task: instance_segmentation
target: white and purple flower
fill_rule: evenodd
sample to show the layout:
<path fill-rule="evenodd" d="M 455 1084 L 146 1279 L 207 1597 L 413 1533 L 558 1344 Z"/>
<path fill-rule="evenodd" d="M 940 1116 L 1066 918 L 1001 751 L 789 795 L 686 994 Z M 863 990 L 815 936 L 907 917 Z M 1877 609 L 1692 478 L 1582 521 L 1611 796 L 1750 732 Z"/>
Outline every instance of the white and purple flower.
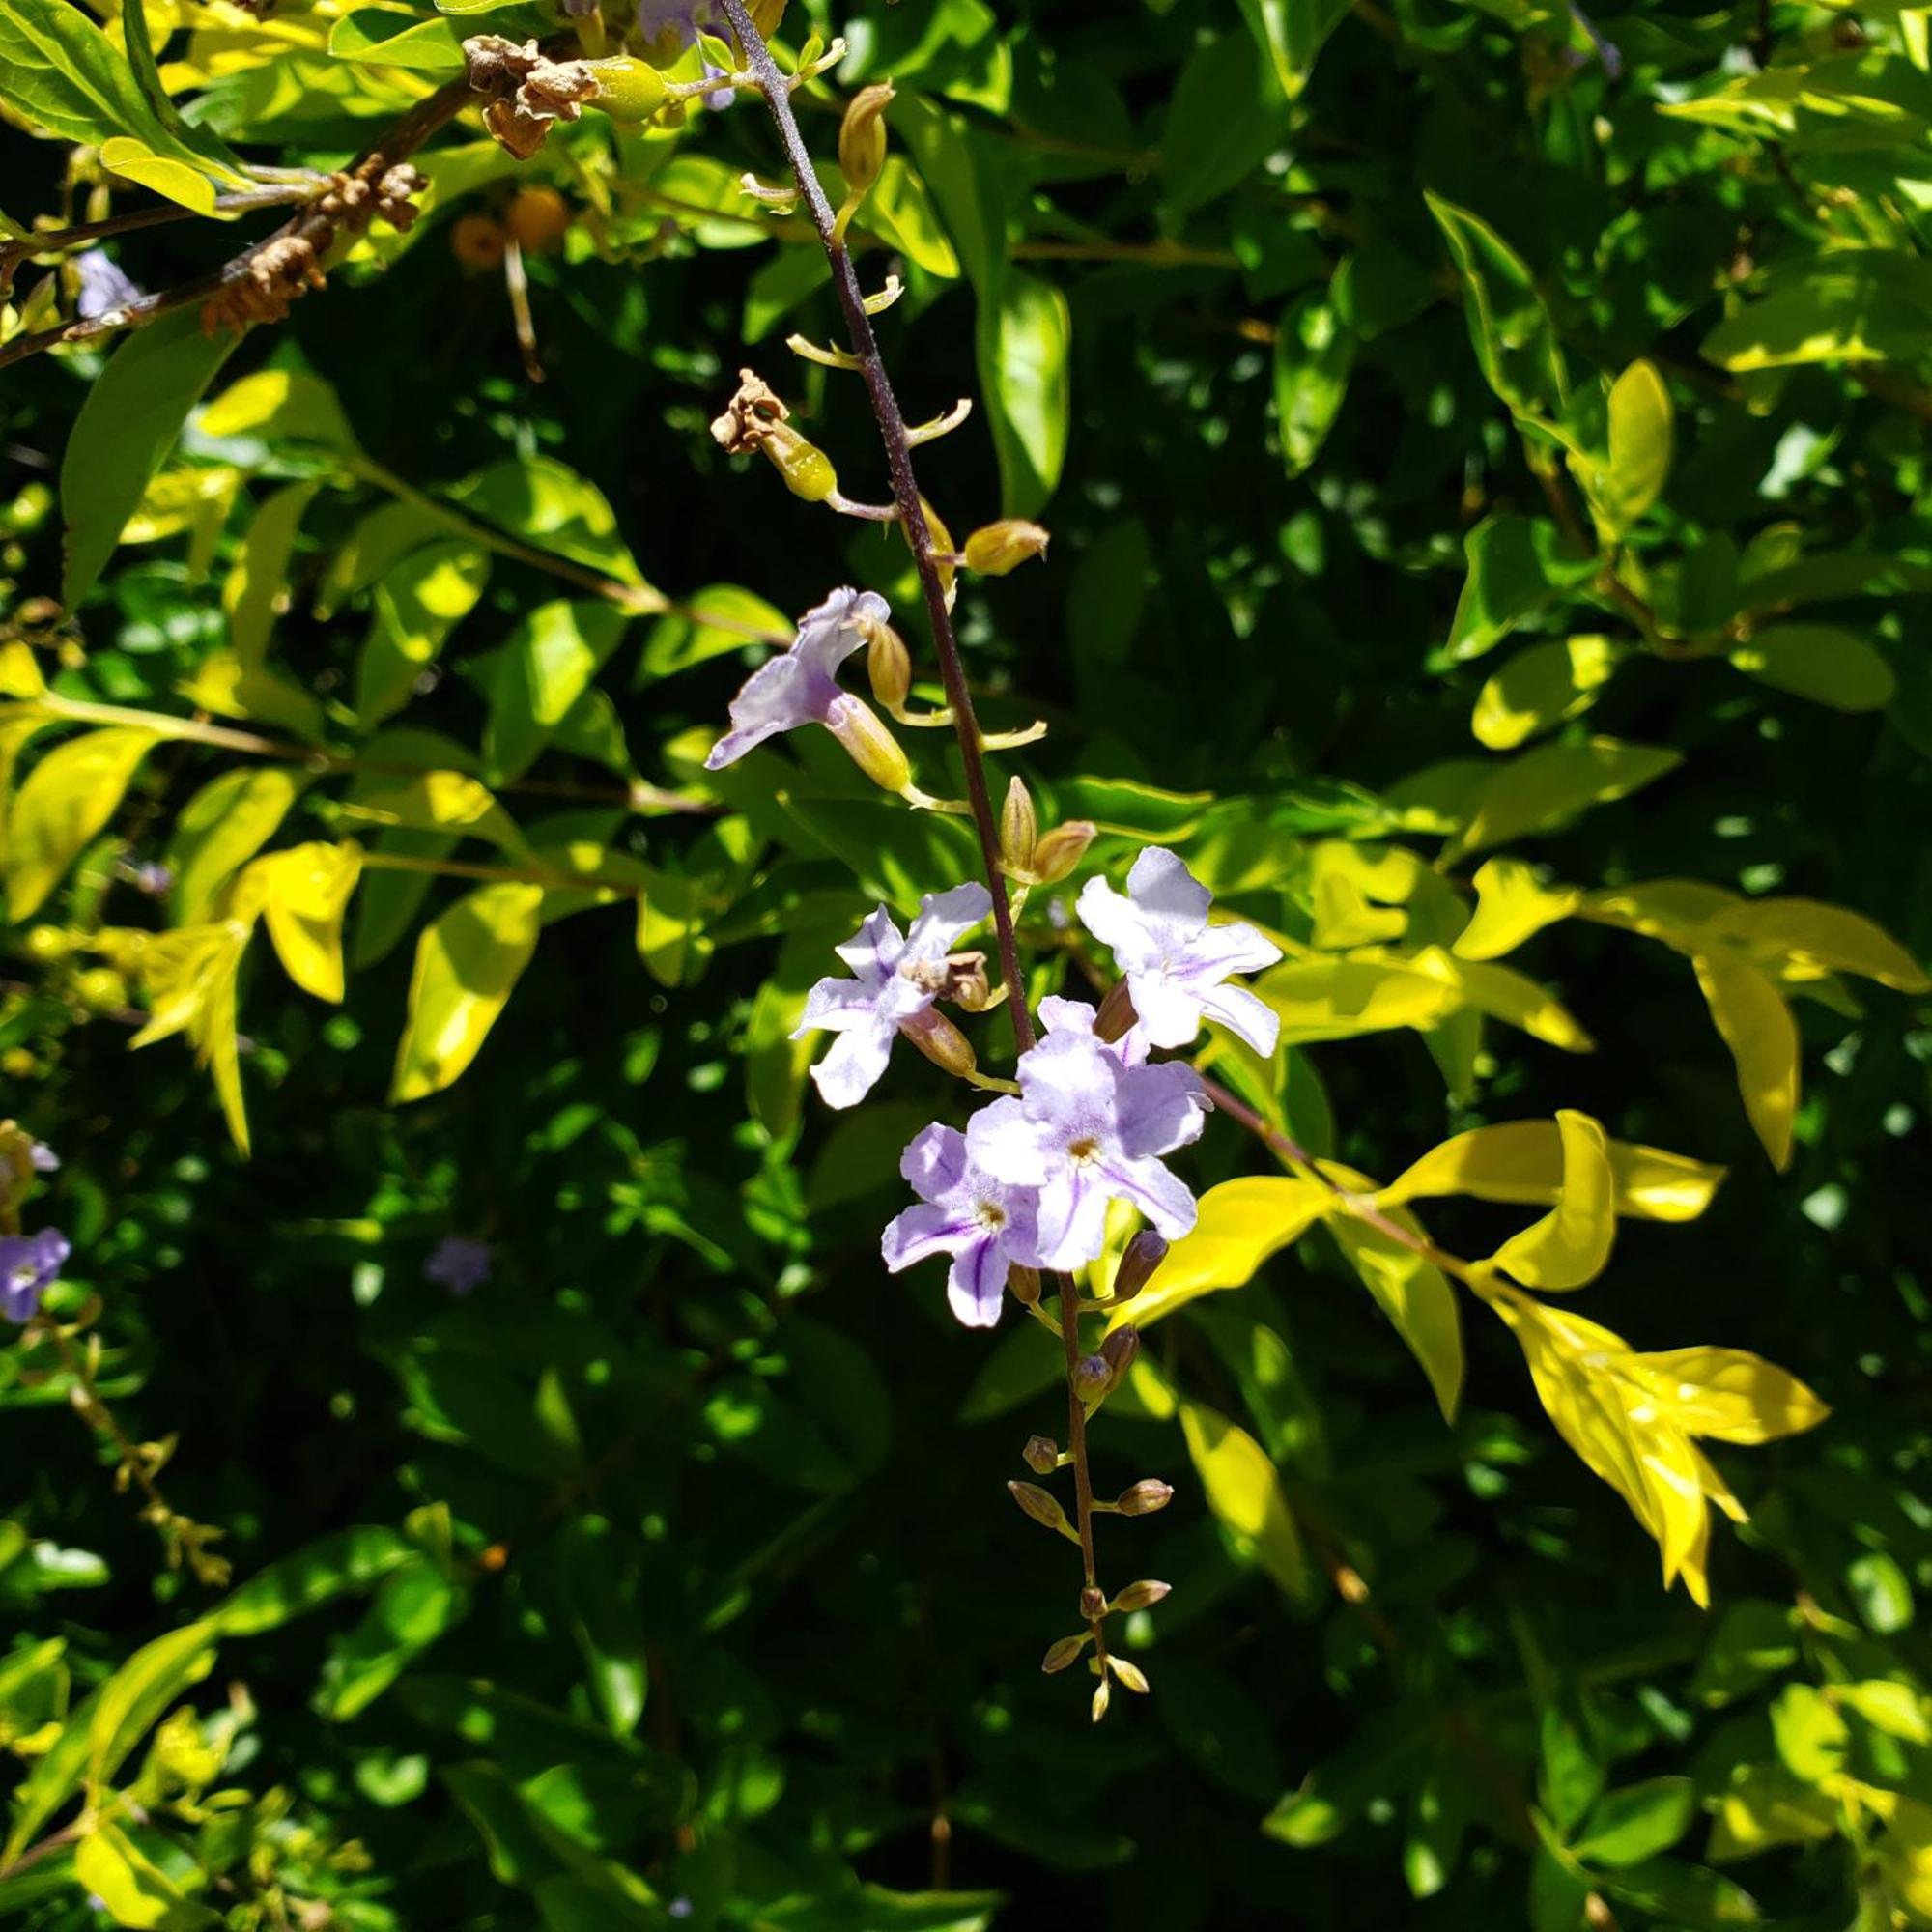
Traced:
<path fill-rule="evenodd" d="M 56 1229 L 46 1227 L 30 1236 L 0 1236 L 0 1318 L 22 1325 L 39 1313 L 43 1293 L 59 1275 L 71 1251 L 67 1238 Z"/>
<path fill-rule="evenodd" d="M 1082 923 L 1113 952 L 1148 1042 L 1155 1047 L 1179 1048 L 1195 1040 L 1205 1018 L 1218 1021 L 1260 1054 L 1272 1054 L 1279 1033 L 1279 1016 L 1248 988 L 1227 983 L 1233 974 L 1260 971 L 1281 959 L 1281 950 L 1252 925 L 1236 921 L 1210 926 L 1207 916 L 1212 897 L 1173 852 L 1153 847 L 1143 850 L 1128 874 L 1125 896 L 1101 878 L 1091 879 L 1080 893 L 1077 909 Z"/>
<path fill-rule="evenodd" d="M 890 607 L 882 596 L 846 587 L 836 590 L 800 620 L 794 640 L 786 651 L 758 666 L 728 707 L 732 728 L 715 744 L 705 762 L 714 772 L 734 762 L 772 736 L 813 723 L 836 729 L 847 710 L 860 708 L 860 701 L 842 691 L 837 681 L 838 667 L 867 643 L 862 625 L 882 624 L 890 617 Z"/>
<path fill-rule="evenodd" d="M 1209 1102 L 1198 1075 L 1182 1063 L 1145 1064 L 1146 1044 L 1137 1028 L 1113 1045 L 1094 1037 L 1095 1009 L 1082 1003 L 1049 998 L 1039 1008 L 1048 1037 L 1018 1061 L 1019 1097 L 998 1099 L 971 1119 L 966 1134 L 972 1160 L 995 1180 L 1037 1188 L 1038 1266 L 1066 1269 L 1094 1260 L 1104 1243 L 1106 1205 L 1115 1198 L 1129 1201 L 1169 1240 L 1190 1232 L 1198 1211 L 1192 1192 L 1162 1164 L 1161 1156 L 1199 1138 Z"/>
<path fill-rule="evenodd" d="M 464 1298 L 491 1278 L 493 1260 L 490 1244 L 477 1237 L 452 1234 L 443 1237 L 426 1262 L 423 1271 L 425 1278 L 443 1287 L 452 1297 Z"/>
<path fill-rule="evenodd" d="M 885 1230 L 881 1246 L 886 1266 L 894 1273 L 939 1253 L 951 1255 L 947 1300 L 956 1318 L 968 1327 L 991 1327 L 998 1320 L 1010 1266 L 1037 1264 L 1037 1190 L 999 1180 L 972 1161 L 966 1137 L 952 1127 L 937 1124 L 924 1128 L 907 1147 L 899 1169 L 922 1202 L 898 1215 Z"/>
<path fill-rule="evenodd" d="M 810 990 L 794 1040 L 816 1029 L 840 1036 L 810 1072 L 826 1103 L 840 1110 L 858 1103 L 886 1070 L 895 1035 L 917 1025 L 946 986 L 948 956 L 961 936 L 990 915 L 993 901 L 983 884 L 970 883 L 925 897 L 905 935 L 882 904 L 866 920 L 853 939 L 835 949 L 853 976 L 822 978 Z"/>

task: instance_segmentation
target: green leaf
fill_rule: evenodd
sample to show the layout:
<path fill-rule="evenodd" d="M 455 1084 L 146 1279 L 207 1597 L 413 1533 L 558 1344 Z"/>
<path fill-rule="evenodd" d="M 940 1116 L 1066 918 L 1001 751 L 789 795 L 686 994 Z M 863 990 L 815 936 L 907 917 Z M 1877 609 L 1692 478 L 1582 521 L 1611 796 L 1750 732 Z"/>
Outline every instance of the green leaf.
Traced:
<path fill-rule="evenodd" d="M 1582 635 L 1560 641 L 1533 645 L 1517 653 L 1482 686 L 1471 719 L 1472 734 L 1490 750 L 1510 751 L 1592 707 L 1614 672 L 1622 654 L 1612 640 L 1601 635 Z"/>
<path fill-rule="evenodd" d="M 1482 373 L 1500 399 L 1519 416 L 1557 416 L 1567 396 L 1567 376 L 1555 327 L 1525 263 L 1483 218 L 1427 190 L 1424 198 L 1444 234 L 1463 282 L 1470 336 Z"/>
<path fill-rule="evenodd" d="M 1015 270 L 1004 276 L 997 301 L 981 300 L 976 333 L 979 373 L 999 466 L 1003 509 L 1008 516 L 1030 517 L 1040 511 L 1057 487 L 1065 458 L 1070 411 L 1069 367 L 1071 322 L 1065 296 L 1056 287 Z"/>
<path fill-rule="evenodd" d="M 199 431 L 213 439 L 256 437 L 269 440 L 317 443 L 345 455 L 357 455 L 355 440 L 329 384 L 306 371 L 277 368 L 258 371 L 237 381 L 207 406 L 198 419 Z"/>
<path fill-rule="evenodd" d="M 1855 713 L 1885 708 L 1895 695 L 1896 681 L 1887 660 L 1863 638 L 1833 626 L 1818 624 L 1784 624 L 1758 631 L 1729 653 L 1730 664 L 1761 682 L 1838 710 Z"/>
<path fill-rule="evenodd" d="M 468 1596 L 428 1558 L 420 1556 L 391 1572 L 384 1580 L 362 1621 L 333 1650 L 315 1697 L 315 1710 L 327 1719 L 342 1723 L 357 1716 L 388 1689 L 416 1657 L 444 1634 L 467 1612 Z"/>
<path fill-rule="evenodd" d="M 1271 63 L 1283 95 L 1291 101 L 1298 98 L 1324 42 L 1349 12 L 1348 0 L 1240 0 L 1241 12 L 1255 39 Z"/>
<path fill-rule="evenodd" d="M 1586 1819 L 1582 1833 L 1571 1846 L 1572 1855 L 1587 1862 L 1613 1868 L 1628 1867 L 1667 1849 L 1685 1835 L 1697 1812 L 1695 1785 L 1688 1776 L 1664 1776 L 1605 1793 Z"/>
<path fill-rule="evenodd" d="M 1611 387 L 1607 403 L 1609 456 L 1607 469 L 1591 494 L 1607 518 L 1607 534 L 1617 538 L 1630 529 L 1660 497 L 1668 475 L 1673 450 L 1673 411 L 1668 391 L 1654 364 L 1642 359 L 1627 368 Z"/>
<path fill-rule="evenodd" d="M 61 744 L 40 760 L 19 789 L 8 815 L 4 854 L 0 852 L 0 877 L 4 877 L 9 920 L 17 923 L 39 909 L 77 857 L 110 821 L 141 762 L 157 740 L 153 732 L 128 726 L 92 730 Z"/>
<path fill-rule="evenodd" d="M 366 1589 L 418 1553 L 414 1546 L 394 1530 L 376 1525 L 360 1525 L 321 1537 L 262 1569 L 211 1610 L 206 1621 L 220 1635 L 254 1635 L 272 1630 L 342 1595 Z"/>
<path fill-rule="evenodd" d="M 464 540 L 451 539 L 423 545 L 407 553 L 384 572 L 374 586 L 371 625 L 356 665 L 355 710 L 364 726 L 380 724 L 407 704 L 425 669 L 436 661 L 452 630 L 474 608 L 488 581 L 489 553 Z"/>
<path fill-rule="evenodd" d="M 523 618 L 500 650 L 494 654 L 486 676 L 491 704 L 483 741 L 485 777 L 495 784 L 523 776 L 622 639 L 628 614 L 608 602 L 556 600 L 540 606 Z"/>
<path fill-rule="evenodd" d="M 211 918 L 218 892 L 271 838 L 311 779 L 289 765 L 242 766 L 220 774 L 196 792 L 180 810 L 166 859 L 174 879 L 169 911 L 176 925 L 201 924 Z"/>
<path fill-rule="evenodd" d="M 220 1926 L 222 1921 L 216 1913 L 186 1897 L 114 1822 L 102 1819 L 81 1840 L 74 1854 L 74 1879 L 97 1899 L 117 1927 L 159 1928 L 159 1932 L 196 1932 L 196 1928 Z"/>
<path fill-rule="evenodd" d="M 1299 1530 L 1272 1462 L 1254 1437 L 1206 1405 L 1182 1403 L 1179 1415 L 1189 1454 L 1208 1504 L 1244 1557 L 1264 1570 L 1293 1601 L 1304 1601 L 1313 1589 L 1312 1577 Z"/>
<path fill-rule="evenodd" d="M 1340 290 L 1308 292 L 1292 302 L 1277 325 L 1273 355 L 1273 387 L 1277 421 L 1286 469 L 1291 476 L 1300 475 L 1314 464 L 1345 399 L 1356 350 L 1356 334 L 1343 318 Z"/>
<path fill-rule="evenodd" d="M 1594 804 L 1619 799 L 1671 771 L 1683 761 L 1681 753 L 1662 748 L 1631 744 L 1605 737 L 1576 744 L 1549 745 L 1525 753 L 1494 772 L 1476 791 L 1467 824 L 1444 850 L 1445 862 L 1563 823 Z"/>
<path fill-rule="evenodd" d="M 91 1791 L 99 1791 L 183 1691 L 205 1677 L 213 1666 L 217 1629 L 210 1622 L 197 1622 L 179 1628 L 138 1649 L 109 1679 L 93 1708 L 87 1730 L 87 1780 Z"/>
<path fill-rule="evenodd" d="M 1771 292 L 1714 328 L 1700 344 L 1703 356 L 1721 367 L 1739 372 L 1819 362 L 1914 362 L 1932 350 L 1932 280 L 1925 264 L 1882 251 L 1847 249 L 1819 257 L 1797 256 L 1797 269 L 1774 277 Z"/>
<path fill-rule="evenodd" d="M 1258 60 L 1252 41 L 1237 34 L 1226 34 L 1201 43 L 1186 60 L 1173 88 L 1160 152 L 1165 212 L 1177 220 L 1240 185 L 1286 135 L 1290 115 L 1277 71 Z"/>
<path fill-rule="evenodd" d="M 125 338 L 88 392 L 71 435 L 61 466 L 60 501 L 67 527 L 61 599 L 71 610 L 92 587 L 194 406 L 240 339 L 228 330 L 206 335 L 192 308 L 165 316 Z M 82 19 L 79 10 L 68 0 L 34 0 Z"/>
<path fill-rule="evenodd" d="M 651 628 L 634 682 L 638 685 L 685 670 L 717 656 L 743 651 L 755 644 L 784 642 L 792 636 L 794 627 L 778 609 L 748 589 L 730 583 L 708 586 L 684 599 L 676 611 L 658 619 Z"/>
<path fill-rule="evenodd" d="M 467 64 L 460 35 L 443 18 L 418 19 L 405 12 L 374 7 L 358 9 L 336 19 L 328 35 L 327 51 L 332 57 L 347 61 L 381 65 L 442 74 L 464 72 Z"/>
<path fill-rule="evenodd" d="M 223 586 L 222 608 L 229 621 L 229 647 L 244 667 L 261 666 L 275 617 L 288 607 L 290 561 L 301 517 L 320 485 L 306 481 L 283 487 L 263 504 L 251 521 L 237 560 Z"/>
<path fill-rule="evenodd" d="M 1461 662 L 1486 653 L 1520 625 L 1585 582 L 1597 570 L 1595 559 L 1569 555 L 1554 523 L 1501 514 L 1485 518 L 1464 539 L 1467 574 L 1452 624 L 1448 646 L 1450 656 Z"/>
<path fill-rule="evenodd" d="M 450 496 L 468 513 L 542 550 L 606 572 L 621 583 L 641 588 L 644 581 L 631 554 L 616 533 L 616 518 L 603 493 L 585 478 L 552 457 L 499 463 L 457 488 Z"/>
<path fill-rule="evenodd" d="M 1344 1255 L 1423 1368 L 1445 1419 L 1453 1419 L 1459 1402 L 1463 1375 L 1463 1353 L 1459 1312 L 1453 1289 L 1439 1269 L 1415 1251 L 1367 1224 L 1343 1216 L 1332 1216 L 1326 1224 Z M 1390 1216 L 1412 1233 L 1420 1232 L 1410 1215 L 1394 1208 Z"/>
<path fill-rule="evenodd" d="M 391 1100 L 398 1103 L 423 1097 L 454 1083 L 474 1058 L 534 952 L 539 932 L 544 888 L 517 881 L 483 885 L 455 903 L 425 929 L 418 943 L 405 1027 L 391 1087 Z"/>

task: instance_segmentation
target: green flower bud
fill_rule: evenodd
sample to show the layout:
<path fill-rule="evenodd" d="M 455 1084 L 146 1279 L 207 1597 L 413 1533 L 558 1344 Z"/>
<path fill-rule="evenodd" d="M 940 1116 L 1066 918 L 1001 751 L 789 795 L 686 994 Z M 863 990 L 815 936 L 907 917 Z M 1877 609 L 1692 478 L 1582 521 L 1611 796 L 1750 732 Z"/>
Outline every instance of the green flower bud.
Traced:
<path fill-rule="evenodd" d="M 909 652 L 900 635 L 887 622 L 861 623 L 867 639 L 867 671 L 873 696 L 888 712 L 895 713 L 903 708 L 910 689 L 911 668 Z"/>
<path fill-rule="evenodd" d="M 1030 1437 L 1023 1451 L 1023 1460 L 1036 1473 L 1043 1475 L 1052 1473 L 1059 1464 L 1059 1448 L 1052 1439 L 1039 1435 L 1036 1435 Z"/>
<path fill-rule="evenodd" d="M 898 794 L 911 783 L 911 769 L 903 749 L 875 714 L 861 700 L 848 695 L 838 699 L 827 725 L 864 774 L 883 789 Z"/>
<path fill-rule="evenodd" d="M 1010 1482 L 1008 1486 L 1016 1502 L 1030 1518 L 1078 1543 L 1078 1537 L 1061 1505 L 1051 1493 L 1035 1484 Z"/>
<path fill-rule="evenodd" d="M 1051 885 L 1066 878 L 1078 867 L 1097 834 L 1097 827 L 1091 822 L 1075 820 L 1056 827 L 1041 836 L 1034 851 L 1033 870 L 1039 884 Z"/>
<path fill-rule="evenodd" d="M 1171 1585 L 1165 1582 L 1149 1579 L 1137 1581 L 1125 1587 L 1114 1598 L 1111 1606 L 1114 1611 L 1125 1613 L 1149 1607 L 1162 1600 L 1171 1592 Z"/>
<path fill-rule="evenodd" d="M 968 537 L 963 552 L 967 567 L 982 574 L 1004 576 L 1035 556 L 1044 556 L 1050 541 L 1049 532 L 1037 524 L 1022 519 L 1004 519 L 977 529 Z"/>
<path fill-rule="evenodd" d="M 887 133 L 883 114 L 895 94 L 891 84 L 878 84 L 863 89 L 848 105 L 841 124 L 838 147 L 839 165 L 851 196 L 862 196 L 877 182 L 887 154 Z"/>
<path fill-rule="evenodd" d="M 1031 796 L 1022 779 L 1015 775 L 1011 780 L 1001 810 L 999 836 L 1001 866 L 1009 872 L 1029 877 L 1033 875 L 1038 836 L 1037 812 Z"/>
<path fill-rule="evenodd" d="M 1090 1639 L 1090 1634 L 1084 1633 L 1062 1638 L 1051 1645 L 1044 1658 L 1041 1667 L 1043 1672 L 1050 1674 L 1064 1670 L 1076 1662 Z"/>
<path fill-rule="evenodd" d="M 1114 1506 L 1121 1515 L 1141 1516 L 1154 1513 L 1166 1507 L 1174 1493 L 1172 1487 L 1159 1479 L 1143 1479 L 1122 1492 Z"/>

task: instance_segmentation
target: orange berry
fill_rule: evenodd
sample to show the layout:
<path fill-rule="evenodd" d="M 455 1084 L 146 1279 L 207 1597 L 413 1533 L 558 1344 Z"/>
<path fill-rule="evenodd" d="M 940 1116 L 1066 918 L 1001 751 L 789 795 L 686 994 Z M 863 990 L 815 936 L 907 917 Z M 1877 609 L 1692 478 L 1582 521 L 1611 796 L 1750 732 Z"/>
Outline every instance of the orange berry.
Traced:
<path fill-rule="evenodd" d="M 510 233 L 527 253 L 546 252 L 557 246 L 571 222 L 570 207 L 554 188 L 539 185 L 522 188 L 510 202 L 504 221 Z"/>
<path fill-rule="evenodd" d="M 503 230 L 497 221 L 488 215 L 472 213 L 461 217 L 454 223 L 451 234 L 451 247 L 459 262 L 471 269 L 486 270 L 500 267 L 506 247 Z"/>

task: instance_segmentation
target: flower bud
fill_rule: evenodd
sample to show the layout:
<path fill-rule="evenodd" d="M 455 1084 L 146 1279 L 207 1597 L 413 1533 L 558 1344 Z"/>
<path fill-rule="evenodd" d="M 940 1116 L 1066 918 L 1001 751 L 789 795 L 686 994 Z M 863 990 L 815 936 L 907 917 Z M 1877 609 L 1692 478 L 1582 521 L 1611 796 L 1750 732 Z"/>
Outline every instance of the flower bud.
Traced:
<path fill-rule="evenodd" d="M 1110 1683 L 1104 1677 L 1094 1692 L 1091 1707 L 1092 1721 L 1097 1723 L 1105 1717 L 1110 1701 Z"/>
<path fill-rule="evenodd" d="M 1143 1229 L 1128 1244 L 1116 1270 L 1110 1297 L 1119 1303 L 1130 1300 L 1139 1294 L 1162 1264 L 1169 1250 L 1169 1243 L 1155 1229 Z"/>
<path fill-rule="evenodd" d="M 629 56 L 617 56 L 587 63 L 598 88 L 590 102 L 608 113 L 614 122 L 637 124 L 649 119 L 664 103 L 667 89 L 661 73 L 647 63 Z"/>
<path fill-rule="evenodd" d="M 928 1009 L 899 1022 L 898 1031 L 933 1063 L 956 1077 L 965 1077 L 976 1070 L 977 1063 L 972 1046 L 960 1030 L 935 1009 Z"/>
<path fill-rule="evenodd" d="M 1107 1602 L 1104 1592 L 1094 1585 L 1090 1584 L 1083 1587 L 1080 1598 L 1080 1615 L 1090 1624 L 1097 1621 L 1107 1613 Z"/>
<path fill-rule="evenodd" d="M 1090 1639 L 1088 1633 L 1061 1638 L 1049 1647 L 1041 1665 L 1042 1672 L 1050 1674 L 1064 1670 L 1076 1662 Z"/>
<path fill-rule="evenodd" d="M 1110 1388 L 1118 1386 L 1124 1378 L 1139 1350 L 1139 1331 L 1133 1324 L 1123 1324 L 1110 1332 L 1101 1345 L 1100 1356 L 1108 1371 Z"/>
<path fill-rule="evenodd" d="M 903 707 L 910 690 L 911 670 L 909 651 L 901 636 L 889 623 L 863 621 L 860 627 L 867 639 L 867 669 L 872 695 L 888 712 L 895 713 Z"/>
<path fill-rule="evenodd" d="M 1043 1475 L 1052 1473 L 1059 1466 L 1059 1449 L 1054 1440 L 1038 1434 L 1030 1437 L 1023 1451 L 1023 1460 L 1036 1473 Z"/>
<path fill-rule="evenodd" d="M 873 712 L 863 701 L 847 694 L 836 700 L 826 724 L 862 772 L 882 788 L 897 794 L 911 783 L 911 768 L 901 746 Z"/>
<path fill-rule="evenodd" d="M 1070 875 L 1079 865 L 1097 834 L 1097 827 L 1090 821 L 1068 821 L 1041 835 L 1034 850 L 1033 870 L 1037 882 L 1044 885 L 1056 884 Z"/>
<path fill-rule="evenodd" d="M 1124 1613 L 1147 1608 L 1164 1599 L 1171 1591 L 1171 1585 L 1162 1581 L 1148 1579 L 1134 1582 L 1122 1589 L 1114 1599 L 1110 1607 L 1115 1611 Z"/>
<path fill-rule="evenodd" d="M 821 502 L 838 491 L 837 473 L 828 456 L 787 423 L 778 427 L 762 440 L 763 451 L 779 469 L 787 489 L 795 496 L 809 502 Z"/>
<path fill-rule="evenodd" d="M 1016 1264 L 1010 1268 L 1008 1287 L 1022 1306 L 1033 1307 L 1038 1303 L 1041 1292 L 1038 1273 L 1033 1268 Z"/>
<path fill-rule="evenodd" d="M 1113 1371 L 1103 1355 L 1094 1354 L 1079 1359 L 1071 1373 L 1072 1390 L 1082 1404 L 1090 1407 L 1101 1400 L 1113 1386 Z"/>
<path fill-rule="evenodd" d="M 887 133 L 884 119 L 885 109 L 895 97 L 893 86 L 881 83 L 864 88 L 849 103 L 841 124 L 838 146 L 839 165 L 851 195 L 863 195 L 875 184 L 882 169 L 887 152 Z"/>
<path fill-rule="evenodd" d="M 721 415 L 710 424 L 713 437 L 730 455 L 759 450 L 773 462 L 793 494 L 808 501 L 823 501 L 837 491 L 837 475 L 829 459 L 789 423 L 790 409 L 753 370 L 743 369 L 739 387 Z"/>
<path fill-rule="evenodd" d="M 1029 1517 L 1045 1526 L 1055 1530 L 1077 1542 L 1078 1538 L 1061 1505 L 1051 1493 L 1034 1483 L 1009 1482 L 1008 1486 L 1016 1502 Z"/>
<path fill-rule="evenodd" d="M 963 554 L 967 567 L 985 575 L 1004 576 L 1033 557 L 1044 555 L 1050 540 L 1048 531 L 1035 523 L 1021 519 L 1005 519 L 976 529 L 967 539 Z"/>
<path fill-rule="evenodd" d="M 1032 876 L 1038 838 L 1037 810 L 1023 780 L 1016 775 L 1011 780 L 1001 810 L 999 826 L 999 853 L 1002 868 L 1012 873 Z"/>
<path fill-rule="evenodd" d="M 1117 1512 L 1128 1516 L 1142 1516 L 1154 1513 L 1166 1507 L 1174 1493 L 1172 1487 L 1159 1479 L 1143 1479 L 1122 1492 L 1116 1503 Z"/>
<path fill-rule="evenodd" d="M 1137 1666 L 1123 1659 L 1110 1654 L 1107 1660 L 1108 1668 L 1129 1691 L 1144 1695 L 1150 1692 L 1151 1687 L 1145 1675 Z"/>

